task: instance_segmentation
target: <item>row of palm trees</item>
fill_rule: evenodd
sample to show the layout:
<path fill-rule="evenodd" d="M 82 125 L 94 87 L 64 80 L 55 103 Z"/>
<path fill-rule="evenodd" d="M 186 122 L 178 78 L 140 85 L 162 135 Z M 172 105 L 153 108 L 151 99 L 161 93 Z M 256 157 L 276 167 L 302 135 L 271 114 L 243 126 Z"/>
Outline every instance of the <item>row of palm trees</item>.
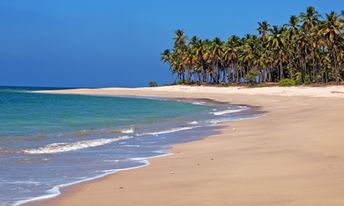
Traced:
<path fill-rule="evenodd" d="M 302 83 L 340 81 L 344 80 L 344 37 L 343 33 L 344 23 L 344 11 L 339 14 L 332 12 L 328 13 L 323 17 L 316 11 L 314 7 L 308 7 L 306 12 L 302 12 L 297 16 L 291 16 L 288 24 L 280 26 L 275 25 L 271 26 L 267 21 L 259 22 L 258 35 L 248 34 L 241 38 L 235 35 L 229 37 L 227 41 L 223 41 L 219 38 L 215 38 L 211 40 L 207 39 L 203 40 L 196 36 L 189 39 L 182 30 L 175 31 L 173 50 L 166 49 L 161 55 L 161 60 L 170 65 L 171 72 L 176 75 L 178 80 L 184 82 L 232 83 L 246 82 L 248 74 L 254 75 L 257 82 L 277 82 L 285 78 L 288 78 Z"/>

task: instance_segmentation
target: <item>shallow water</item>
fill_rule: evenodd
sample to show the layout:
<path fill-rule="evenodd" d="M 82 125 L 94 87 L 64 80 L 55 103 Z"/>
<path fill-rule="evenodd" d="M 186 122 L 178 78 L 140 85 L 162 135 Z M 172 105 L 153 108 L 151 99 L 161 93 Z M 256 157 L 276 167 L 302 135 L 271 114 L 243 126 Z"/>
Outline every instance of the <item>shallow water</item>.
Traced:
<path fill-rule="evenodd" d="M 86 96 L 80 95 L 59 95 L 31 93 L 37 88 L 10 88 L 0 87 L 0 205 L 7 205 L 20 204 L 29 200 L 55 196 L 59 194 L 59 187 L 106 175 L 124 169 L 139 167 L 149 164 L 146 158 L 167 154 L 163 152 L 173 144 L 195 140 L 213 133 L 217 122 L 233 120 L 255 116 L 248 113 L 244 114 L 240 112 L 251 108 L 241 106 L 217 104 L 200 101 L 193 102 L 173 100 L 114 97 Z"/>

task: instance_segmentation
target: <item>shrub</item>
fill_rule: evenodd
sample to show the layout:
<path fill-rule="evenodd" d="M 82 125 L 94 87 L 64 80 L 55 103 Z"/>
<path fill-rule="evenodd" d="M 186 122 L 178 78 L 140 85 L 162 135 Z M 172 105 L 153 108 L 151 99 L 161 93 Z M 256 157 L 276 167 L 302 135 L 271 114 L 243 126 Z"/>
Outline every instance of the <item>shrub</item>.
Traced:
<path fill-rule="evenodd" d="M 185 84 L 185 80 L 179 80 L 175 83 L 179 85 Z"/>
<path fill-rule="evenodd" d="M 294 86 L 296 85 L 296 81 L 292 80 L 293 79 L 289 79 L 285 78 L 287 79 L 283 79 L 279 82 L 279 86 L 283 87 L 287 87 Z"/>
<path fill-rule="evenodd" d="M 157 82 L 153 81 L 152 81 L 148 83 L 149 87 L 157 87 L 158 86 Z"/>
<path fill-rule="evenodd" d="M 245 76 L 245 79 L 251 84 L 257 83 L 256 82 L 256 78 L 258 75 L 259 74 L 258 71 L 254 70 L 249 71 Z"/>
<path fill-rule="evenodd" d="M 301 72 L 297 72 L 295 75 L 296 79 L 296 84 L 300 85 L 301 83 L 302 85 L 302 79 Z"/>
<path fill-rule="evenodd" d="M 304 78 L 304 82 L 302 82 L 302 76 L 301 72 L 297 72 L 296 75 L 296 79 L 295 81 L 297 85 L 303 84 L 307 84 L 311 83 L 310 78 L 310 76 L 306 74 L 305 74 Z"/>

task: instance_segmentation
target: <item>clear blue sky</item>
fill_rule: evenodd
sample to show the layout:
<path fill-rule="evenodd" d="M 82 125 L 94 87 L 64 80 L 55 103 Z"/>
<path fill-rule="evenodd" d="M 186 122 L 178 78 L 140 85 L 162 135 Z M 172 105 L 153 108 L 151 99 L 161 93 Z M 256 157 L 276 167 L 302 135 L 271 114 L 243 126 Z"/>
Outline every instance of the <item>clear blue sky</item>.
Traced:
<path fill-rule="evenodd" d="M 172 45 L 173 32 L 179 28 L 185 30 L 188 36 L 198 35 L 203 38 L 219 37 L 226 39 L 229 35 L 234 34 L 242 36 L 247 33 L 255 33 L 258 21 L 267 20 L 272 24 L 279 24 L 286 23 L 292 14 L 298 14 L 308 6 L 312 5 L 323 14 L 332 10 L 339 12 L 344 9 L 344 0 L 286 0 L 282 1 L 272 0 L 231 0 L 175 0 L 171 1 L 137 0 L 43 0 L 0 0 L 0 85 L 60 86 L 74 87 L 135 86 L 145 86 L 150 81 L 156 81 L 160 83 L 169 83 L 173 81 L 172 77 L 168 70 L 168 66 L 160 63 L 160 53 Z"/>

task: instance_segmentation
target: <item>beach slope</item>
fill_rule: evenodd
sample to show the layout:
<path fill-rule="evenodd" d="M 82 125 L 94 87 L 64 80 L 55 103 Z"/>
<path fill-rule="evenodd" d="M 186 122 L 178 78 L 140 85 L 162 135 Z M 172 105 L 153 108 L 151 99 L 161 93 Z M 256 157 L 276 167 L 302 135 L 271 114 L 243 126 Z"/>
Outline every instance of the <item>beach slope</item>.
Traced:
<path fill-rule="evenodd" d="M 219 101 L 237 104 L 248 104 L 254 106 L 265 112 L 261 117 L 233 122 L 224 123 L 218 134 L 202 140 L 176 145 L 170 150 L 174 155 L 149 160 L 151 165 L 143 168 L 121 172 L 96 180 L 65 188 L 61 196 L 36 203 L 33 205 L 48 205 L 79 206 L 91 205 L 152 206 L 175 206 L 179 205 L 200 206 L 261 206 L 308 206 L 327 206 L 344 205 L 344 87 L 313 88 L 309 87 L 295 88 L 264 88 L 256 89 L 174 86 L 170 87 L 127 89 L 114 88 L 102 89 L 88 89 L 53 91 L 59 93 L 102 95 L 120 95 L 153 96 L 175 98 L 207 98 Z"/>

